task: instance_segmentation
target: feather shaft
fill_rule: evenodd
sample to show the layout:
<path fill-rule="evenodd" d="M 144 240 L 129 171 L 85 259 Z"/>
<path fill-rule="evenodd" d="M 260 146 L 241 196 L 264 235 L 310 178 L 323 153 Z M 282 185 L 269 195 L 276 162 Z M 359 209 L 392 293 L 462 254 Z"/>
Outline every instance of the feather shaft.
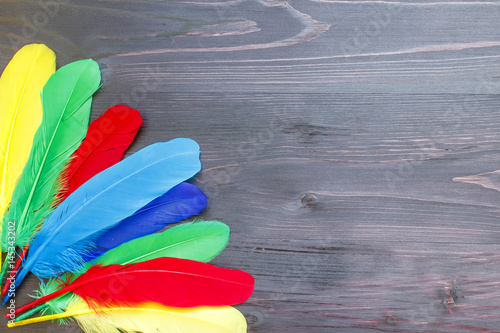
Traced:
<path fill-rule="evenodd" d="M 21 321 L 33 315 L 38 312 L 42 311 L 47 306 L 44 304 L 42 304 L 21 314 L 15 318 L 15 320 L 16 322 Z"/>
<path fill-rule="evenodd" d="M 7 325 L 9 328 L 14 327 L 22 326 L 35 323 L 39 323 L 41 322 L 55 320 L 73 316 L 76 316 L 89 313 L 89 311 L 74 311 L 70 312 L 66 312 L 55 314 L 44 316 L 26 319 L 14 322 L 15 323 L 8 323 Z"/>

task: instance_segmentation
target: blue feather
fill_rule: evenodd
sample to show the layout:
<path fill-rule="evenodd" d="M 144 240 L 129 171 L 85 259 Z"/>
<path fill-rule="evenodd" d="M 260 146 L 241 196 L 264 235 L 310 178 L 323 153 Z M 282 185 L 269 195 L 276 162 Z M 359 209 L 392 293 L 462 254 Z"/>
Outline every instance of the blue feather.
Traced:
<path fill-rule="evenodd" d="M 61 203 L 46 220 L 30 247 L 28 258 L 24 263 L 15 282 L 17 288 L 29 270 L 39 277 L 50 277 L 66 271 L 76 272 L 83 262 L 82 253 L 86 250 L 85 245 L 75 246 L 79 241 L 92 235 L 96 235 L 113 226 L 183 181 L 190 178 L 200 170 L 199 147 L 195 141 L 188 139 L 175 139 L 165 143 L 156 143 L 145 148 L 93 177 Z"/>
<path fill-rule="evenodd" d="M 98 248 L 94 250 L 88 255 L 84 255 L 84 260 L 89 261 L 96 258 L 104 253 L 108 250 L 116 247 L 121 244 L 137 238 L 151 234 L 163 228 L 168 224 L 181 221 L 199 213 L 207 207 L 207 199 L 204 193 L 196 186 L 188 183 L 183 182 L 173 188 L 162 196 L 157 198 L 115 226 L 109 229 L 100 236 L 91 242 Z"/>

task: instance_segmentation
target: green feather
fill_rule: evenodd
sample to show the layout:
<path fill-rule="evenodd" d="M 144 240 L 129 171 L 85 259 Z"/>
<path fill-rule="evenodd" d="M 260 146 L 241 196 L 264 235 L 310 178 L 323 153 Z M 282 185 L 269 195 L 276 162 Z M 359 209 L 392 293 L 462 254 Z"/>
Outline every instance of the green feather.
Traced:
<path fill-rule="evenodd" d="M 203 262 L 208 262 L 214 258 L 226 247 L 229 237 L 229 227 L 223 223 L 218 221 L 193 221 L 195 222 L 186 223 L 173 227 L 161 233 L 157 233 L 132 240 L 108 251 L 97 259 L 95 264 L 103 265 L 136 263 L 161 257 L 173 257 L 198 261 Z"/>
<path fill-rule="evenodd" d="M 97 259 L 93 264 L 105 265 L 119 264 L 123 265 L 141 262 L 161 257 L 172 257 L 207 262 L 216 257 L 227 245 L 229 238 L 230 228 L 222 222 L 216 221 L 195 221 L 175 226 L 163 232 L 153 234 L 132 240 L 108 251 Z M 37 298 L 50 294 L 64 285 L 70 283 L 93 265 L 88 262 L 78 274 L 66 273 L 60 277 L 50 279 L 46 285 L 40 284 L 39 289 L 36 293 Z M 19 316 L 16 320 L 21 320 L 39 311 L 43 311 L 43 314 L 54 314 L 63 312 L 66 307 L 71 294 L 67 294 L 43 304 Z"/>
<path fill-rule="evenodd" d="M 70 64 L 61 68 L 49 78 L 42 91 L 43 115 L 42 123 L 35 135 L 31 152 L 29 158 L 13 194 L 12 203 L 4 218 L 5 222 L 14 221 L 16 229 L 15 245 L 23 247 L 28 243 L 40 224 L 53 208 L 52 204 L 54 196 L 58 191 L 57 186 L 57 179 L 72 153 L 76 150 L 86 134 L 88 127 L 91 105 L 91 96 L 100 86 L 100 71 L 97 63 L 92 60 L 82 60 Z"/>

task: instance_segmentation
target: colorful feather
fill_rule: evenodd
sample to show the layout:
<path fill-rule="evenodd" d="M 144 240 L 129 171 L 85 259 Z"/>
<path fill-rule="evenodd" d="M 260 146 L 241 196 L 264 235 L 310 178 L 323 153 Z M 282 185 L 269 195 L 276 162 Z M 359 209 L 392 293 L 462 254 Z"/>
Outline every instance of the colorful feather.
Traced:
<path fill-rule="evenodd" d="M 133 333 L 137 332 L 150 333 L 170 333 L 174 332 L 197 333 L 242 333 L 247 331 L 247 325 L 245 317 L 237 310 L 229 306 L 213 307 L 173 308 L 150 302 L 124 307 L 117 307 L 109 308 L 105 307 L 91 308 L 79 296 L 73 296 L 69 301 L 65 312 L 58 314 L 35 318 L 8 324 L 9 327 L 13 327 L 74 316 L 83 330 L 87 333 L 99 333 L 120 332 Z"/>
<path fill-rule="evenodd" d="M 156 143 L 145 148 L 93 177 L 69 196 L 66 200 L 62 202 L 46 220 L 30 247 L 29 255 L 16 279 L 16 288 L 20 284 L 27 272 L 31 271 L 39 277 L 51 277 L 66 271 L 75 272 L 82 264 L 82 253 L 86 248 L 85 244 L 80 244 L 81 240 L 97 234 L 114 225 L 181 182 L 191 177 L 200 170 L 199 147 L 197 143 L 189 139 L 176 139 L 165 143 Z"/>
<path fill-rule="evenodd" d="M 43 111 L 40 95 L 43 87 L 55 70 L 55 53 L 43 44 L 32 44 L 23 47 L 16 53 L 5 69 L 0 79 L 0 206 L 0 216 L 2 216 L 8 207 L 16 184 L 28 159 L 32 145 L 34 135 L 41 123 Z"/>
<path fill-rule="evenodd" d="M 123 157 L 125 150 L 129 147 L 143 122 L 141 117 L 138 111 L 124 105 L 117 105 L 110 108 L 102 115 L 91 123 L 89 127 L 85 138 L 79 147 L 74 153 L 67 167 L 62 173 L 60 191 L 57 199 L 58 203 L 62 202 L 67 196 L 73 192 L 84 183 L 98 173 L 119 162 Z"/>
<path fill-rule="evenodd" d="M 187 183 L 181 183 L 160 197 L 154 200 L 115 226 L 109 229 L 92 242 L 98 247 L 83 258 L 87 261 L 91 260 L 101 255 L 106 251 L 131 240 L 156 232 L 169 224 L 181 221 L 199 213 L 206 208 L 207 200 L 203 192 L 197 186 Z"/>
<path fill-rule="evenodd" d="M 162 257 L 143 262 L 127 265 L 94 266 L 81 275 L 69 285 L 55 292 L 16 309 L 15 314 L 16 315 L 57 297 L 72 292 L 83 298 L 92 308 L 104 305 L 110 306 L 138 304 L 149 301 L 172 307 L 219 306 L 238 304 L 243 302 L 251 296 L 254 286 L 254 281 L 252 276 L 244 271 L 220 268 L 209 264 L 183 259 Z"/>

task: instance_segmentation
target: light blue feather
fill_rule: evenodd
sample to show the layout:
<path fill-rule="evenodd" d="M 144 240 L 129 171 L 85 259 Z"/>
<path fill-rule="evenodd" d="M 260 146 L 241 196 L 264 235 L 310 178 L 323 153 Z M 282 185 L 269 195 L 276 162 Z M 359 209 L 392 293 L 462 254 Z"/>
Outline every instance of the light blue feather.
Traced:
<path fill-rule="evenodd" d="M 83 261 L 82 256 L 86 249 L 80 244 L 77 249 L 73 246 L 79 241 L 92 235 L 97 236 L 103 231 L 129 216 L 148 203 L 166 192 L 171 188 L 194 175 L 200 170 L 199 147 L 195 141 L 188 139 L 175 139 L 166 143 L 156 143 L 145 148 L 95 176 L 70 195 L 46 220 L 43 226 L 30 247 L 28 257 L 16 279 L 16 287 L 20 284 L 27 272 L 31 271 L 39 277 L 50 277 L 66 271 L 77 271 Z"/>

